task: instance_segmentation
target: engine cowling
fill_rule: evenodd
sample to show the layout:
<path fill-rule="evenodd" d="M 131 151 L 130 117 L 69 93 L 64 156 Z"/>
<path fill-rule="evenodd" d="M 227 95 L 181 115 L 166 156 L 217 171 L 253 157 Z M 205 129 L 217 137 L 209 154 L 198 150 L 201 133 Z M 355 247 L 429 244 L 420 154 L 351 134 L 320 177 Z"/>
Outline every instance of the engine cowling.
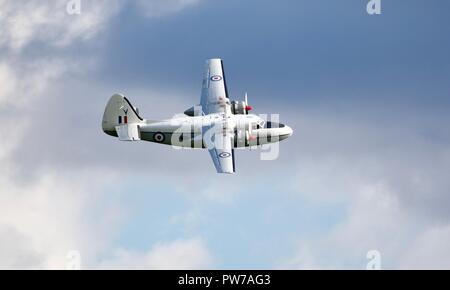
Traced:
<path fill-rule="evenodd" d="M 246 93 L 245 96 L 245 100 L 243 101 L 232 101 L 231 104 L 231 109 L 232 113 L 236 115 L 240 114 L 247 115 L 252 109 L 252 108 L 248 103 L 248 98 Z"/>
<path fill-rule="evenodd" d="M 200 116 L 201 114 L 201 107 L 197 105 L 198 106 L 194 106 L 190 108 L 185 111 L 184 112 L 185 115 L 192 117 L 196 116 Z"/>
<path fill-rule="evenodd" d="M 232 113 L 236 115 L 243 114 L 248 114 L 247 109 L 246 111 L 247 104 L 243 101 L 232 101 L 231 104 L 231 109 Z"/>

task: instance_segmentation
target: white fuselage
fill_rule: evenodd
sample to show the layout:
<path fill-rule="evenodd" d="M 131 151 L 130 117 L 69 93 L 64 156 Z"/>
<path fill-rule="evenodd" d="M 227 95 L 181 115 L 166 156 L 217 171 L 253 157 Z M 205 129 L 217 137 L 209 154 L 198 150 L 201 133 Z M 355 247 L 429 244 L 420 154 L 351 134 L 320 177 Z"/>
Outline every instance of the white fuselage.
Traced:
<path fill-rule="evenodd" d="M 292 135 L 292 128 L 279 123 L 267 122 L 258 116 L 250 114 L 246 115 L 237 115 L 221 113 L 208 114 L 210 115 L 189 117 L 184 115 L 167 120 L 159 121 L 147 121 L 139 126 L 140 134 L 142 140 L 175 146 L 195 148 L 205 148 L 205 141 L 209 138 L 214 139 L 215 134 L 228 132 L 234 135 L 234 148 L 260 145 L 277 142 L 285 139 Z"/>

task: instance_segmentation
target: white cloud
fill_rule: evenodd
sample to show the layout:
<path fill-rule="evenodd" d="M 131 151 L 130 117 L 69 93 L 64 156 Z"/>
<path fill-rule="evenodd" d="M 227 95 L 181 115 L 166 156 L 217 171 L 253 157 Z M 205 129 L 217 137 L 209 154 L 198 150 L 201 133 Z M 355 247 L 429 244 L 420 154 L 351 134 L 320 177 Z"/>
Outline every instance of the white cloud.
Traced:
<path fill-rule="evenodd" d="M 82 1 L 82 14 L 71 16 L 66 13 L 66 1 L 53 0 L 45 1 L 14 1 L 0 0 L 0 50 L 2 57 L 0 64 L 0 107 L 2 111 L 0 133 L 2 137 L 0 144 L 0 237 L 2 243 L 0 250 L 0 269 L 63 269 L 68 261 L 66 256 L 69 251 L 75 250 L 80 252 L 83 264 L 96 268 L 103 255 L 116 251 L 111 242 L 125 218 L 127 209 L 110 196 L 105 196 L 116 181 L 115 172 L 89 163 L 75 168 L 61 170 L 42 159 L 47 151 L 46 145 L 60 141 L 48 132 L 56 129 L 48 124 L 55 124 L 56 116 L 38 111 L 50 107 L 55 100 L 67 97 L 72 90 L 70 78 L 84 73 L 96 65 L 90 57 L 70 58 L 63 53 L 69 49 L 77 46 L 78 42 L 92 41 L 107 25 L 112 16 L 119 11 L 124 2 L 119 0 Z M 211 265 L 211 258 L 203 242 L 197 239 L 178 241 L 155 245 L 149 253 L 141 254 L 130 251 L 130 255 L 142 258 L 143 265 L 154 268 L 165 267 L 171 268 L 176 267 L 193 268 Z M 28 161 L 15 154 L 16 149 L 36 147 L 35 160 Z M 171 2 L 167 10 L 161 2 L 158 6 L 161 13 L 176 12 L 175 4 Z M 64 122 L 64 126 L 73 126 L 70 120 L 60 119 L 56 123 Z M 62 95 L 55 96 L 55 87 L 63 88 Z M 40 53 L 38 57 L 28 50 L 37 47 Z M 122 267 L 135 267 L 124 258 Z M 41 165 L 31 167 L 35 161 Z M 54 158 L 65 158 L 68 156 L 57 156 Z M 117 260 L 114 265 L 121 268 Z"/>
<path fill-rule="evenodd" d="M 0 224 L 4 230 L 0 230 L 1 240 L 10 242 L 3 243 L 0 262 L 0 268 L 7 268 L 60 269 L 65 267 L 65 262 L 66 253 L 70 250 L 75 249 L 85 253 L 89 256 L 99 252 L 102 248 L 108 245 L 107 241 L 111 238 L 111 230 L 115 225 L 116 220 L 105 218 L 112 214 L 116 217 L 120 217 L 120 210 L 114 206 L 113 202 L 105 203 L 98 211 L 95 207 L 98 203 L 113 176 L 104 171 L 98 172 L 89 171 L 67 172 L 45 172 L 37 179 L 29 183 L 25 181 L 19 182 L 2 167 L 0 186 L 1 190 L 0 199 Z M 87 223 L 83 222 L 95 212 L 96 218 Z"/>
<path fill-rule="evenodd" d="M 298 128 L 302 131 L 300 153 L 296 158 L 295 167 L 296 173 L 290 184 L 289 188 L 307 200 L 317 205 L 338 205 L 345 208 L 343 215 L 331 229 L 318 236 L 298 236 L 298 243 L 293 255 L 277 266 L 284 268 L 348 268 L 365 269 L 367 262 L 366 253 L 371 250 L 379 250 L 382 258 L 382 268 L 421 268 L 448 267 L 449 252 L 443 246 L 448 240 L 447 234 L 449 224 L 447 206 L 449 184 L 448 179 L 443 172 L 448 172 L 450 164 L 447 147 L 431 141 L 421 133 L 424 127 L 419 118 L 401 120 L 399 116 L 408 115 L 400 107 L 396 112 L 397 122 L 388 126 L 367 116 L 360 118 L 356 125 L 337 114 L 314 112 L 303 112 L 302 125 Z M 434 230 L 436 224 L 441 225 Z"/>
<path fill-rule="evenodd" d="M 31 0 L 25 1 L 21 0 L 17 1 L 0 0 L 0 10 L 2 14 L 0 18 L 0 47 L 4 46 L 16 52 L 21 50 L 32 42 L 37 41 L 42 42 L 46 45 L 61 47 L 69 45 L 77 41 L 85 41 L 91 39 L 104 28 L 105 24 L 118 10 L 120 6 L 120 1 L 116 0 L 82 1 L 82 13 L 79 15 L 69 15 L 66 8 L 68 1 L 61 1 L 55 0 L 47 1 Z"/>
<path fill-rule="evenodd" d="M 450 269 L 450 253 L 449 249 L 450 241 L 450 225 L 445 225 L 443 226 L 438 226 L 432 227 L 419 236 L 407 246 L 407 250 L 401 258 L 398 264 L 398 268 L 403 269 Z"/>
<path fill-rule="evenodd" d="M 54 81 L 58 80 L 63 81 L 62 77 L 66 73 L 80 71 L 79 67 L 76 62 L 69 59 L 53 57 L 34 60 L 24 61 L 11 58 L 0 63 L 0 79 L 4 85 L 0 89 L 0 106 L 14 108 L 19 108 L 23 109 L 31 107 L 34 102 L 40 98 L 45 97 L 45 92 Z M 23 117 L 22 114 L 16 117 Z M 87 67 L 87 63 L 84 65 Z"/>
<path fill-rule="evenodd" d="M 142 269 L 165 270 L 180 270 L 203 269 L 210 268 L 213 264 L 213 260 L 212 256 L 204 243 L 201 239 L 191 239 L 187 240 L 179 240 L 166 243 L 158 243 L 153 246 L 151 250 L 145 253 L 123 250 L 118 250 L 112 259 L 104 261 L 100 264 L 100 268 L 105 269 Z"/>
<path fill-rule="evenodd" d="M 379 250 L 383 256 L 392 261 L 388 265 L 392 267 L 394 258 L 404 251 L 401 247 L 410 235 L 412 224 L 408 221 L 404 212 L 392 192 L 382 184 L 374 184 L 371 186 L 367 185 L 359 189 L 355 188 L 355 198 L 345 204 L 351 205 L 344 220 L 328 232 L 319 238 L 304 238 L 300 239 L 295 255 L 284 263 L 281 267 L 304 269 L 330 268 L 335 269 L 348 268 L 365 269 L 366 263 L 366 253 L 371 250 Z"/>
<path fill-rule="evenodd" d="M 36 268 L 44 263 L 43 258 L 40 253 L 36 252 L 27 236 L 20 233 L 17 229 L 12 226 L 4 225 L 0 224 L 0 239 L 2 240 L 2 244 L 0 248 L 0 269 L 31 269 Z"/>
<path fill-rule="evenodd" d="M 15 91 L 15 89 L 17 85 L 17 81 L 16 77 L 12 71 L 11 70 L 10 66 L 5 64 L 6 63 L 0 63 L 0 83 L 2 84 L 0 87 L 0 103 L 7 98 L 12 96 Z"/>
<path fill-rule="evenodd" d="M 198 238 L 194 239 L 178 240 L 154 244 L 148 252 L 118 249 L 113 243 L 115 236 L 128 217 L 128 208 L 122 205 L 116 195 L 109 195 L 119 177 L 114 171 L 96 170 L 92 168 L 61 172 L 52 172 L 45 170 L 30 182 L 17 180 L 2 166 L 0 181 L 0 213 L 0 238 L 3 242 L 0 248 L 0 269 L 64 269 L 70 261 L 66 255 L 72 250 L 80 253 L 82 268 L 103 269 L 194 269 L 209 268 L 213 266 L 214 260 L 203 240 Z"/>

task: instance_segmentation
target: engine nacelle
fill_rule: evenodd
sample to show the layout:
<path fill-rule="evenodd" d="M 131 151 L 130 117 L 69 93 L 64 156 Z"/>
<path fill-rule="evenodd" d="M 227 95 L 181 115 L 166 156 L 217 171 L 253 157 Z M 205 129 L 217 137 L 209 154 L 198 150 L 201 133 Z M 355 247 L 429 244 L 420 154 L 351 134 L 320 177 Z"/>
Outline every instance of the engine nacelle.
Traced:
<path fill-rule="evenodd" d="M 201 106 L 194 106 L 190 108 L 185 111 L 184 114 L 191 117 L 198 116 L 202 115 L 201 114 Z"/>
<path fill-rule="evenodd" d="M 247 115 L 248 113 L 252 108 L 248 105 L 246 101 L 232 101 L 231 104 L 231 110 L 233 114 L 238 115 L 240 114 Z"/>
<path fill-rule="evenodd" d="M 233 114 L 237 115 L 241 114 L 243 115 L 247 115 L 250 110 L 251 112 L 252 108 L 248 102 L 248 96 L 246 92 L 244 99 L 244 101 L 232 101 L 231 104 L 231 110 Z"/>

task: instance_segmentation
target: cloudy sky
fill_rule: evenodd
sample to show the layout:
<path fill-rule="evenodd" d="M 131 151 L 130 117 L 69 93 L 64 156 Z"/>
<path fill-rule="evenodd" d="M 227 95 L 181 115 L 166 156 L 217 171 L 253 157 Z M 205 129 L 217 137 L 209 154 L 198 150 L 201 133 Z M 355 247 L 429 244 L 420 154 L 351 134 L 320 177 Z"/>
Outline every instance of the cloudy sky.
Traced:
<path fill-rule="evenodd" d="M 378 251 L 383 269 L 424 268 L 450 268 L 450 55 L 450 2 L 446 0 L 382 1 L 382 16 L 367 15 L 365 0 L 240 1 L 236 0 L 82 0 L 81 15 L 68 15 L 65 5 L 70 1 L 52 0 L 0 0 L 0 242 L 0 268 L 63 269 L 72 261 L 73 253 L 79 253 L 82 268 L 215 269 L 366 269 L 368 251 Z M 279 159 L 261 162 L 259 151 L 237 151 L 237 174 L 232 176 L 217 175 L 208 154 L 200 150 L 178 150 L 150 143 L 121 143 L 101 132 L 101 119 L 106 102 L 113 93 L 121 92 L 128 96 L 147 119 L 168 118 L 199 102 L 203 62 L 212 57 L 224 58 L 229 90 L 234 99 L 240 99 L 247 91 L 256 114 L 279 113 L 281 120 L 295 130 L 294 136 L 281 144 Z"/>

